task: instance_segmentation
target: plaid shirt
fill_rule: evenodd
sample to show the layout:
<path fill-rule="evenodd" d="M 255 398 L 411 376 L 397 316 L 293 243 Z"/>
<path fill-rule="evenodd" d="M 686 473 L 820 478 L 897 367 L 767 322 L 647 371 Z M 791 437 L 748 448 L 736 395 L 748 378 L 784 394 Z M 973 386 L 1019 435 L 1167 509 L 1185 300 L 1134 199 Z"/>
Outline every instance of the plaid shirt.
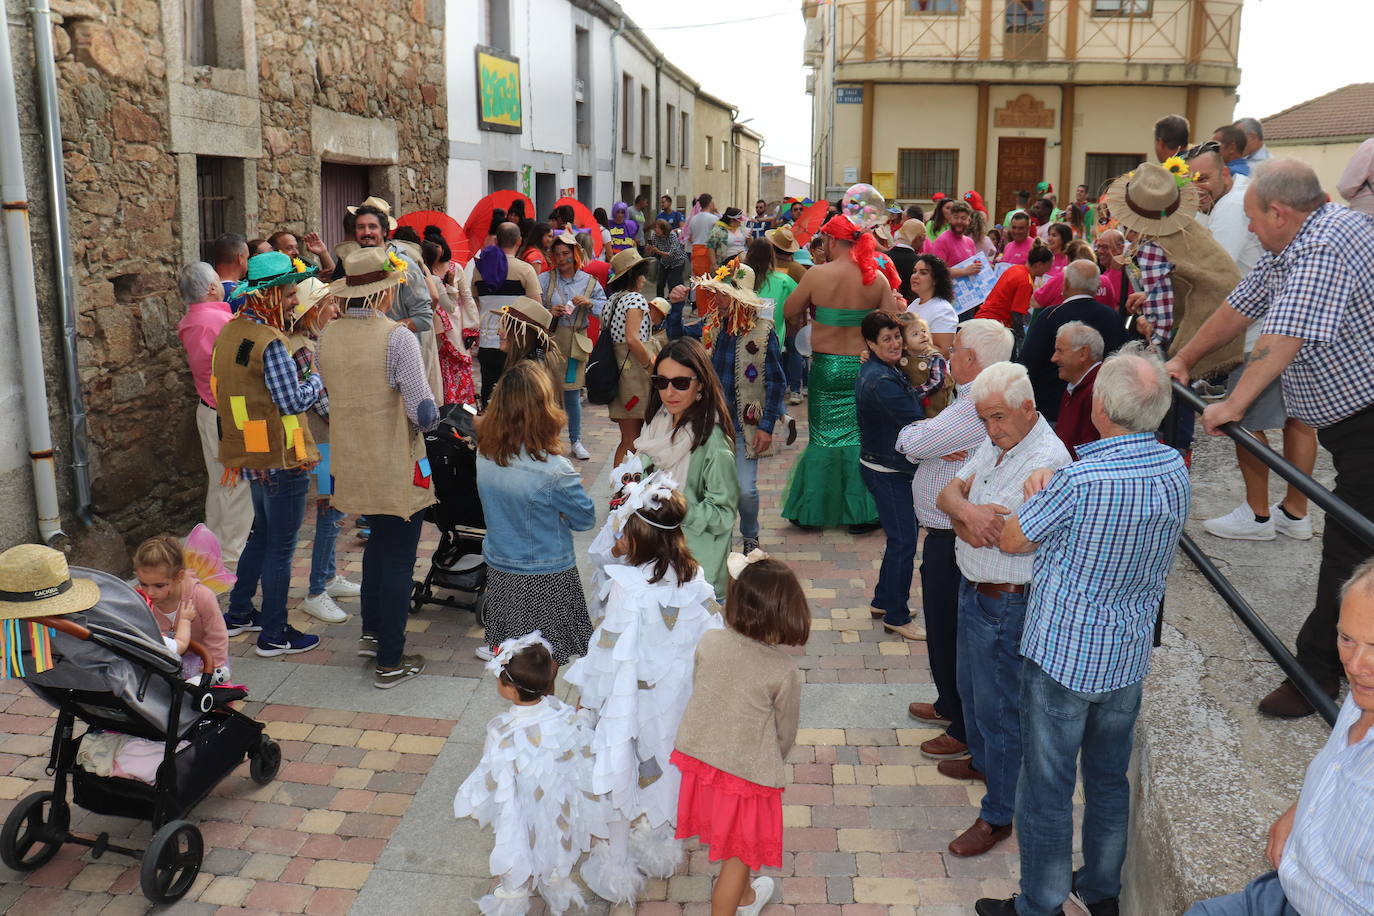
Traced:
<path fill-rule="evenodd" d="M 1157 243 L 1145 242 L 1137 249 L 1136 262 L 1140 269 L 1142 282 L 1146 295 L 1142 310 L 1142 316 L 1153 325 L 1154 330 L 1150 342 L 1162 348 L 1166 347 L 1172 335 L 1174 320 L 1174 294 L 1171 277 L 1174 266 L 1167 258 L 1163 249 Z"/>
<path fill-rule="evenodd" d="M 1330 426 L 1374 404 L 1374 217 L 1329 202 L 1312 213 L 1287 247 L 1279 254 L 1265 253 L 1228 298 L 1228 303 L 1246 318 L 1264 318 L 1262 333 L 1301 338 L 1303 345 L 1281 376 L 1285 401 L 1292 416 L 1316 427 Z"/>
<path fill-rule="evenodd" d="M 1189 474 L 1180 454 L 1143 432 L 1078 445 L 1079 460 L 1057 471 L 1045 489 L 1026 501 L 1017 514 L 1023 534 L 1038 545 L 1020 652 L 1068 690 L 1096 694 L 1121 688 L 1143 679 L 1148 672 L 1154 625 L 1180 534 L 1190 509 Z"/>
<path fill-rule="evenodd" d="M 763 373 L 765 397 L 758 428 L 771 434 L 777 419 L 782 415 L 782 406 L 786 388 L 786 381 L 776 334 L 770 329 L 765 357 L 761 362 Z M 737 437 L 740 433 L 740 423 L 735 375 L 736 357 L 739 338 L 728 335 L 722 332 L 715 339 L 711 353 L 713 367 L 722 387 Z"/>
<path fill-rule="evenodd" d="M 298 368 L 298 364 L 280 341 L 274 340 L 268 344 L 263 352 L 264 382 L 274 403 L 283 414 L 299 414 L 310 408 L 322 395 L 324 388 L 320 375 L 315 372 L 302 373 Z M 266 480 L 270 472 L 266 470 L 242 469 L 241 475 L 244 480 Z M 245 317 L 258 323 L 263 323 L 250 313 L 245 313 Z"/>
<path fill-rule="evenodd" d="M 906 426 L 898 435 L 895 446 L 896 450 L 918 465 L 913 480 L 913 497 L 918 522 L 927 528 L 950 529 L 954 526 L 948 516 L 935 506 L 939 494 L 965 465 L 968 458 L 946 462 L 942 456 L 962 451 L 972 452 L 987 440 L 986 429 L 976 412 L 976 406 L 971 396 L 972 382 L 958 387 L 956 398 L 935 417 L 914 422 Z"/>

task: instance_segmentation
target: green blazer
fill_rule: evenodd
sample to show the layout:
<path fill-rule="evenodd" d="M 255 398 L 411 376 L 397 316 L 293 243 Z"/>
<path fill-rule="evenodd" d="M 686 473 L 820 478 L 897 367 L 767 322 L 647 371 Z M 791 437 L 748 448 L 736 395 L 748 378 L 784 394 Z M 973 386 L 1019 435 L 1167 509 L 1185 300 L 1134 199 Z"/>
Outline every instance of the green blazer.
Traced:
<path fill-rule="evenodd" d="M 723 600 L 728 582 L 726 563 L 737 518 L 740 493 L 734 447 L 719 426 L 714 426 L 708 441 L 692 452 L 686 481 L 682 489 L 689 508 L 683 526 L 688 547 L 715 590 L 717 600 Z"/>

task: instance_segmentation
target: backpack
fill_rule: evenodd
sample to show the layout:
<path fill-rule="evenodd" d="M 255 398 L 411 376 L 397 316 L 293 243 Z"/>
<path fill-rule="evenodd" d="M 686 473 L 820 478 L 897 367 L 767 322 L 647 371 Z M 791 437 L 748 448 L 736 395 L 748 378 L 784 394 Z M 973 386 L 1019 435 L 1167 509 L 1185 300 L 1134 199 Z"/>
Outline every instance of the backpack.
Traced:
<path fill-rule="evenodd" d="M 588 402 L 594 405 L 608 405 L 614 402 L 618 393 L 620 375 L 630 354 L 619 364 L 615 363 L 613 335 L 610 328 L 611 322 L 608 318 L 596 340 L 588 357 L 585 375 L 585 388 Z M 624 293 L 616 295 L 611 303 L 612 312 L 622 299 Z"/>

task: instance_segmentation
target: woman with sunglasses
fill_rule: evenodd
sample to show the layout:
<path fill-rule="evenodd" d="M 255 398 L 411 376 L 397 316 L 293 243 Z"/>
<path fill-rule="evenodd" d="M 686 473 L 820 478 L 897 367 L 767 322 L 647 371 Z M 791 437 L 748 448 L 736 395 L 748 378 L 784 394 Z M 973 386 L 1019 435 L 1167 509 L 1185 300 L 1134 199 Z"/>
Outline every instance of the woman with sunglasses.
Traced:
<path fill-rule="evenodd" d="M 740 492 L 736 468 L 733 428 L 725 398 L 706 349 L 694 338 L 684 337 L 670 343 L 655 359 L 644 432 L 633 444 L 647 465 L 670 472 L 687 501 L 688 511 L 683 524 L 688 548 L 714 587 L 717 600 L 723 600 L 727 580 L 726 561 L 738 512 Z"/>

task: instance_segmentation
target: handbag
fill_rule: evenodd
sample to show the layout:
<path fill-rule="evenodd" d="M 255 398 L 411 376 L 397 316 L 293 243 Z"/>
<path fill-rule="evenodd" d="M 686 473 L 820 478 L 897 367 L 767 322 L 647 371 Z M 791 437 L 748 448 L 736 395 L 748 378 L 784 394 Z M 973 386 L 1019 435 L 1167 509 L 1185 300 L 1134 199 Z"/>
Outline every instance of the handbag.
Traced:
<path fill-rule="evenodd" d="M 596 405 L 608 405 L 615 401 L 619 389 L 619 380 L 623 369 L 629 358 L 629 353 L 619 364 L 615 361 L 613 336 L 610 330 L 610 321 L 608 320 L 595 342 L 589 355 L 585 374 L 587 399 L 589 403 Z M 612 303 L 612 310 L 623 298 L 624 293 L 618 293 Z"/>

